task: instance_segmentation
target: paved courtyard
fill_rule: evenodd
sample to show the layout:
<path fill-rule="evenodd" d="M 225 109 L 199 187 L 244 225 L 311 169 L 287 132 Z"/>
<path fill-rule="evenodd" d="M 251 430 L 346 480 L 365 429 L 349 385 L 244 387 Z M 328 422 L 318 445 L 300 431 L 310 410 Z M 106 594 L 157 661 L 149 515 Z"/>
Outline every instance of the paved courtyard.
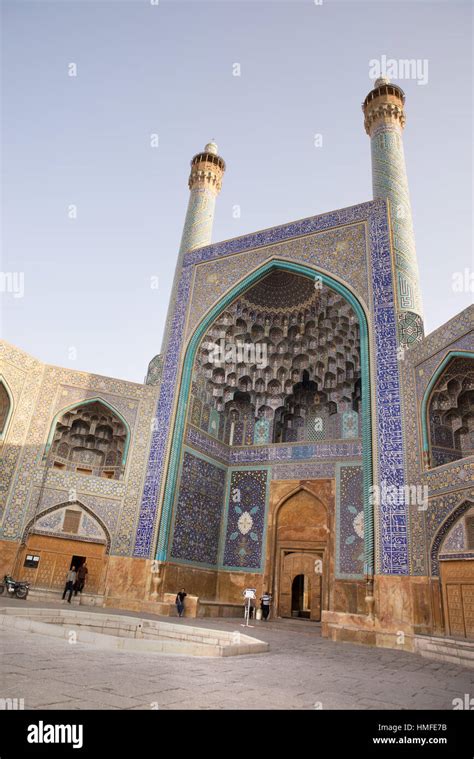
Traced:
<path fill-rule="evenodd" d="M 452 699 L 474 694 L 474 671 L 402 652 L 331 642 L 321 638 L 318 627 L 308 622 L 278 620 L 267 624 L 262 622 L 244 632 L 271 643 L 268 654 L 223 658 L 205 658 L 99 650 L 88 644 L 71 644 L 64 640 L 31 633 L 2 632 L 0 671 L 1 698 L 24 699 L 24 709 L 345 709 L 452 709 Z M 206 627 L 242 631 L 241 620 L 199 620 L 198 624 Z M 24 607 L 26 603 L 14 600 L 1 600 L 1 605 Z M 29 606 L 52 607 L 51 603 L 27 602 Z M 195 620 L 182 619 L 182 624 L 196 624 Z"/>

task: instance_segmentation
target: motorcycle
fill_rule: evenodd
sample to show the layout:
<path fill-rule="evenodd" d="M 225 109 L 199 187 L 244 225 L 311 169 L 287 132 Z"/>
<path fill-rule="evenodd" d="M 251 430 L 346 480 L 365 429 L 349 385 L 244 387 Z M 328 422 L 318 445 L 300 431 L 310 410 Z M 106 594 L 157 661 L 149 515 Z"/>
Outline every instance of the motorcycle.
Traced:
<path fill-rule="evenodd" d="M 10 575 L 5 575 L 2 583 L 0 583 L 0 596 L 7 590 L 7 595 L 15 596 L 20 599 L 26 599 L 29 591 L 29 583 L 20 581 L 15 581 Z"/>

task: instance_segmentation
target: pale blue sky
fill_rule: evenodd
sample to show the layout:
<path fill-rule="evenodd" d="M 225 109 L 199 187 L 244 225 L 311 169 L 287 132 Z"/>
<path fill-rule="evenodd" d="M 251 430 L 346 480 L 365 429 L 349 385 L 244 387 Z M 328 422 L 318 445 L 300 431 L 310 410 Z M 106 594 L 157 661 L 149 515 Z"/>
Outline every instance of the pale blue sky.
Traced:
<path fill-rule="evenodd" d="M 407 96 L 405 147 L 428 333 L 468 305 L 473 293 L 452 291 L 452 273 L 472 266 L 472 7 L 470 2 L 325 2 L 318 6 L 311 0 L 189 2 L 160 0 L 158 7 L 147 0 L 62 0 L 57 2 L 2 0 L 3 145 L 3 272 L 25 272 L 25 297 L 2 296 L 3 337 L 46 362 L 142 382 L 149 359 L 158 352 L 188 197 L 189 159 L 214 137 L 227 164 L 222 193 L 218 198 L 213 237 L 215 241 L 371 199 L 370 144 L 363 128 L 361 104 L 370 87 L 369 60 L 382 57 L 428 59 L 428 84 L 398 79 Z M 150 134 L 159 133 L 159 148 L 150 148 Z M 77 205 L 77 220 L 68 219 L 68 205 Z M 314 133 L 323 134 L 323 147 L 314 148 Z M 77 63 L 77 78 L 67 76 L 70 62 Z M 159 276 L 159 290 L 150 288 L 150 277 Z M 233 63 L 241 64 L 241 77 L 233 77 Z M 232 208 L 241 205 L 241 218 L 233 219 Z"/>

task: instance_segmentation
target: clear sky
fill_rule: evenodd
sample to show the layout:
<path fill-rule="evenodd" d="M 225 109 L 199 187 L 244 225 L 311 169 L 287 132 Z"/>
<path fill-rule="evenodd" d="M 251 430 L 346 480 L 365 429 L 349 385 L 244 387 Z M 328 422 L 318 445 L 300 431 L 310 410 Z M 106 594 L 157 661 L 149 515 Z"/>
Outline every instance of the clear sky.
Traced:
<path fill-rule="evenodd" d="M 24 297 L 2 294 L 2 337 L 48 363 L 143 382 L 148 362 L 159 349 L 188 196 L 189 159 L 214 137 L 227 164 L 222 194 L 218 197 L 213 237 L 216 241 L 371 199 L 370 144 L 363 128 L 361 103 L 371 87 L 370 61 L 382 57 L 428 61 L 428 83 L 394 78 L 407 93 L 405 146 L 428 333 L 471 303 L 473 292 L 452 290 L 452 274 L 472 267 L 472 2 L 376 2 L 220 0 L 216 2 L 173 0 L 68 0 L 48 1 L 2 0 L 3 145 L 2 272 L 24 273 Z M 159 134 L 159 147 L 150 146 L 150 135 Z M 323 135 L 321 148 L 313 145 L 316 133 Z M 70 205 L 77 207 L 77 218 L 69 219 Z M 241 206 L 241 218 L 233 218 L 234 205 Z M 77 77 L 69 76 L 71 62 L 77 66 Z M 159 289 L 150 287 L 157 276 Z M 234 76 L 236 62 L 242 75 Z"/>

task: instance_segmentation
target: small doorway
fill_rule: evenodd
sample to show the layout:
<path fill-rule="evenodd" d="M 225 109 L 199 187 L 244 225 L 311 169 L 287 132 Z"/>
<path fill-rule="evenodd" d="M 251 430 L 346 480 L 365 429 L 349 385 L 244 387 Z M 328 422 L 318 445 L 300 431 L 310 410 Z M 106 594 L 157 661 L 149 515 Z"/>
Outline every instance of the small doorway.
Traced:
<path fill-rule="evenodd" d="M 291 616 L 295 618 L 301 618 L 310 619 L 311 609 L 310 603 L 311 595 L 310 581 L 308 575 L 300 574 L 293 578 L 292 588 Z"/>
<path fill-rule="evenodd" d="M 73 555 L 70 566 L 70 570 L 71 569 L 75 568 L 76 572 L 82 565 L 86 561 L 86 557 L 84 556 Z"/>
<path fill-rule="evenodd" d="M 279 581 L 277 586 L 278 604 L 278 615 L 284 617 L 291 618 L 310 619 L 314 621 L 321 621 L 322 569 L 323 559 L 321 554 L 310 552 L 293 552 L 282 549 Z"/>

